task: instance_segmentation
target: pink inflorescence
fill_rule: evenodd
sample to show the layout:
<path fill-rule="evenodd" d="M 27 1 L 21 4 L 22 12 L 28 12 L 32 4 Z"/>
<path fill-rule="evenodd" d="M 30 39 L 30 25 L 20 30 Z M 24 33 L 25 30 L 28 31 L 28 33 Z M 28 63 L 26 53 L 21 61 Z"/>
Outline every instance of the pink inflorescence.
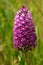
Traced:
<path fill-rule="evenodd" d="M 33 20 L 31 13 L 26 7 L 22 6 L 22 7 L 17 13 L 15 17 L 14 22 L 13 34 L 13 38 L 14 48 L 16 48 L 20 50 L 32 50 L 33 46 L 35 49 L 36 45 L 36 37 L 35 28 Z"/>

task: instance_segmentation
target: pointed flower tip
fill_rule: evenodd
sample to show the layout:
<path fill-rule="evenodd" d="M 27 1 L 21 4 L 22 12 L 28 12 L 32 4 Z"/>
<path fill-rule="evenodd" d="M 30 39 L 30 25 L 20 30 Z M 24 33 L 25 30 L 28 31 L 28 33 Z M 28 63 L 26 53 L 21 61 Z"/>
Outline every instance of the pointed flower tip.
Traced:
<path fill-rule="evenodd" d="M 24 4 L 22 7 L 23 8 L 25 8 Z"/>

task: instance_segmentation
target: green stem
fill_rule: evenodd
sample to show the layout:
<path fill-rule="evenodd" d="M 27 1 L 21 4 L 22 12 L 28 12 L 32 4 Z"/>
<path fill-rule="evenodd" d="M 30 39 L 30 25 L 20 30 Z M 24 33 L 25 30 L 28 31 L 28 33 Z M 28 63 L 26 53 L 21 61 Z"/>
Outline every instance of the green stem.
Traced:
<path fill-rule="evenodd" d="M 24 52 L 23 55 L 25 62 L 24 60 L 25 64 L 26 65 L 32 65 L 27 53 L 28 52 Z"/>

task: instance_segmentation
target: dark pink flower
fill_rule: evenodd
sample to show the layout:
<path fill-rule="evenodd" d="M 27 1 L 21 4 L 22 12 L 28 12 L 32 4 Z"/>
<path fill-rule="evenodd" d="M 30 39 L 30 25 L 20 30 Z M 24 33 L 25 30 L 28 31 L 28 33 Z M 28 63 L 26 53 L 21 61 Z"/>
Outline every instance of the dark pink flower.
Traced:
<path fill-rule="evenodd" d="M 33 46 L 35 49 L 36 43 L 36 37 L 35 28 L 33 20 L 31 13 L 26 7 L 22 6 L 22 7 L 17 13 L 15 17 L 14 22 L 13 34 L 13 38 L 14 48 L 16 48 L 20 50 L 32 50 Z"/>

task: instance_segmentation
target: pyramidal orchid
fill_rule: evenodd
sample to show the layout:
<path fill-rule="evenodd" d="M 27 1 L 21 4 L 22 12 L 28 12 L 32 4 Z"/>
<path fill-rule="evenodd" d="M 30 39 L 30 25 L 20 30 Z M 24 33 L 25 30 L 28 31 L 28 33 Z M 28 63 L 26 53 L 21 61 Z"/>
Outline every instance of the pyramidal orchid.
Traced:
<path fill-rule="evenodd" d="M 30 11 L 24 6 L 23 5 L 19 11 L 18 10 L 14 19 L 13 35 L 13 38 L 14 48 L 21 50 L 27 50 L 25 51 L 31 50 L 33 50 L 31 49 L 36 47 L 36 38 L 37 40 L 36 34 L 35 27 L 32 15 Z"/>

